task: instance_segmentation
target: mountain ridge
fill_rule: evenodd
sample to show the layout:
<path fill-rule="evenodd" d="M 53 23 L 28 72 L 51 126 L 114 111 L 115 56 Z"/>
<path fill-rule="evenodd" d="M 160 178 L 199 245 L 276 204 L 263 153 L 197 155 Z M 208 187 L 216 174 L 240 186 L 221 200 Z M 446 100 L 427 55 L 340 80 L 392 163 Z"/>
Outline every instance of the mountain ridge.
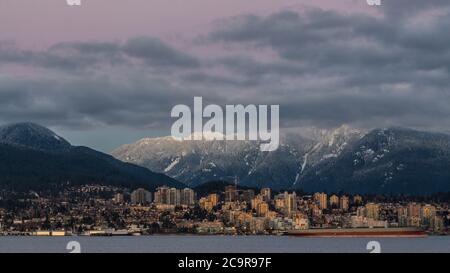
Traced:
<path fill-rule="evenodd" d="M 185 141 L 181 142 L 170 137 L 144 138 L 132 144 L 123 145 L 112 152 L 113 156 L 127 162 L 131 162 L 168 175 L 193 186 L 213 180 L 219 180 L 228 179 L 237 175 L 242 183 L 250 186 L 282 188 L 289 188 L 307 165 L 312 164 L 323 159 L 324 156 L 332 156 L 340 151 L 346 144 L 360 138 L 362 133 L 347 126 L 343 126 L 331 131 L 319 130 L 310 130 L 303 135 L 294 135 L 290 133 L 282 135 L 279 149 L 269 153 L 260 151 L 258 141 L 223 141 L 219 140 L 205 141 Z M 264 170 L 272 170 L 269 180 Z M 321 141 L 313 140 L 310 135 L 317 136 Z"/>
<path fill-rule="evenodd" d="M 177 187 L 183 187 L 183 184 L 174 179 L 133 164 L 120 161 L 110 155 L 99 152 L 88 147 L 78 146 L 73 146 L 64 139 L 45 127 L 32 123 L 17 123 L 0 126 L 0 187 L 4 187 L 23 190 L 39 188 L 46 188 L 56 185 L 61 185 L 68 182 L 72 184 L 84 184 L 93 183 L 106 184 L 153 189 L 164 184 Z"/>
<path fill-rule="evenodd" d="M 111 153 L 117 158 L 159 171 L 182 181 L 189 185 L 196 186 L 209 181 L 226 179 L 231 180 L 234 175 L 238 176 L 242 185 L 253 187 L 270 187 L 276 189 L 298 189 L 308 191 L 340 191 L 364 193 L 433 193 L 439 191 L 450 191 L 450 174 L 447 170 L 450 165 L 450 136 L 443 133 L 433 133 L 398 127 L 376 129 L 364 131 L 345 126 L 329 130 L 312 128 L 298 133 L 284 136 L 277 151 L 266 153 L 259 152 L 257 143 L 246 141 L 230 141 L 226 143 L 218 141 L 197 141 L 173 142 L 164 138 L 153 139 L 149 138 L 119 147 Z M 408 168 L 408 175 L 399 175 L 397 169 Z M 421 177 L 426 183 L 421 184 L 413 177 Z M 383 154 L 383 148 L 390 149 L 391 153 Z M 352 165 L 355 160 L 361 160 L 361 164 Z M 375 161 L 369 165 L 369 159 Z"/>
<path fill-rule="evenodd" d="M 398 194 L 403 193 L 428 195 L 433 193 L 450 191 L 450 143 L 450 136 L 442 133 L 431 133 L 405 128 L 394 127 L 392 128 L 374 129 L 348 149 L 337 158 L 323 163 L 310 170 L 303 177 L 301 187 L 307 191 L 313 191 L 325 189 L 333 191 L 345 190 L 349 192 Z"/>
<path fill-rule="evenodd" d="M 47 128 L 37 124 L 29 122 L 23 122 L 21 123 L 14 123 L 0 126 L 0 143 L 8 144 L 26 147 L 34 149 L 43 150 L 65 150 L 70 148 L 71 144 L 66 140 Z"/>

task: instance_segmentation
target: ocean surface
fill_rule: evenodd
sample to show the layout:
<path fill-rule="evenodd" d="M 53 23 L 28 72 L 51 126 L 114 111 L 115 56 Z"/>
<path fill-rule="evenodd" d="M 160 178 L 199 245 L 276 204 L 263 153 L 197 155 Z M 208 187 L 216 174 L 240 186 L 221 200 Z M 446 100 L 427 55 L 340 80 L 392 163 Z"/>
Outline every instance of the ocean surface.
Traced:
<path fill-rule="evenodd" d="M 184 235 L 155 235 L 153 236 L 100 237 L 0 237 L 0 252 L 53 253 L 68 253 L 73 250 L 72 245 L 79 246 L 79 250 L 84 253 L 107 253 L 116 252 L 139 253 L 169 253 L 173 252 L 184 253 L 212 252 L 227 253 L 334 253 L 369 253 L 367 244 L 371 241 L 379 242 L 380 252 L 403 252 L 422 253 L 445 252 L 450 253 L 450 236 L 431 236 L 423 238 L 307 238 L 284 236 L 206 236 Z M 71 241 L 77 242 L 68 246 Z"/>

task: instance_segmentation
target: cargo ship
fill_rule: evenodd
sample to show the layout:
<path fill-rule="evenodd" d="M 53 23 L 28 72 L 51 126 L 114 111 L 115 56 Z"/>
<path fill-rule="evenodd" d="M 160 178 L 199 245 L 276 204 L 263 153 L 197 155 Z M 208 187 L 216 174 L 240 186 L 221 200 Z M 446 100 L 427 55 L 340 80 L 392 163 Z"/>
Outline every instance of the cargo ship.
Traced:
<path fill-rule="evenodd" d="M 290 230 L 285 233 L 285 235 L 305 237 L 425 237 L 427 234 L 422 230 L 414 228 L 341 228 L 336 229 L 320 228 L 315 229 L 299 230 Z"/>

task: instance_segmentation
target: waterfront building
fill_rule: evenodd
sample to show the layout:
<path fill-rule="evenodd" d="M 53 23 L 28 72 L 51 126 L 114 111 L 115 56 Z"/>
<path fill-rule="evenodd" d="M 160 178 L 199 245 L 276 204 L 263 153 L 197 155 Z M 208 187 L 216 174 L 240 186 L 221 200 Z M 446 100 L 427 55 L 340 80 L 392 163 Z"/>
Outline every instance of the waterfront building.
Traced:
<path fill-rule="evenodd" d="M 320 209 L 323 209 L 321 210 L 327 209 L 327 194 L 325 193 L 315 193 L 314 196 L 314 201 L 318 204 Z"/>
<path fill-rule="evenodd" d="M 269 188 L 262 188 L 260 192 L 260 194 L 265 202 L 270 202 L 271 200 L 271 189 Z"/>
<path fill-rule="evenodd" d="M 279 198 L 278 195 L 275 200 L 275 208 L 278 210 L 283 210 L 284 206 L 285 206 L 285 202 L 283 198 Z"/>
<path fill-rule="evenodd" d="M 195 194 L 194 190 L 193 190 L 189 188 L 183 188 L 185 189 L 181 190 L 181 205 L 191 207 L 195 205 L 196 194 Z M 213 204 L 215 206 L 217 202 Z"/>
<path fill-rule="evenodd" d="M 234 185 L 229 185 L 225 187 L 225 202 L 233 202 L 237 201 L 238 197 L 237 187 Z"/>
<path fill-rule="evenodd" d="M 353 198 L 353 203 L 357 206 L 362 205 L 363 201 L 363 200 L 362 196 L 361 196 L 357 194 L 358 195 L 354 195 Z"/>
<path fill-rule="evenodd" d="M 297 211 L 297 202 L 296 193 L 294 192 L 290 194 L 287 192 L 285 192 L 284 195 L 284 202 L 285 200 L 284 208 L 285 214 L 289 215 L 292 213 Z"/>
<path fill-rule="evenodd" d="M 219 202 L 219 198 L 218 194 L 213 193 L 208 195 L 208 199 L 212 204 L 213 206 L 217 206 L 218 202 Z"/>
<path fill-rule="evenodd" d="M 181 193 L 179 189 L 174 188 L 170 188 L 169 193 L 169 198 L 168 203 L 169 205 L 180 206 L 181 204 Z"/>
<path fill-rule="evenodd" d="M 401 206 L 397 208 L 397 213 L 398 223 L 400 227 L 407 227 L 408 225 L 408 208 L 403 206 Z"/>
<path fill-rule="evenodd" d="M 339 197 L 336 195 L 332 195 L 330 198 L 330 204 L 331 208 L 337 208 L 339 205 Z"/>
<path fill-rule="evenodd" d="M 306 215 L 300 214 L 302 213 L 298 213 L 293 216 L 294 224 L 294 229 L 300 230 L 304 230 L 309 229 L 309 221 Z"/>
<path fill-rule="evenodd" d="M 421 227 L 422 223 L 421 222 L 421 218 L 416 216 L 408 216 L 407 221 L 407 226 L 412 227 L 417 227 L 417 228 Z"/>
<path fill-rule="evenodd" d="M 208 211 L 211 211 L 218 203 L 218 195 L 216 194 L 210 194 L 206 197 L 202 197 L 199 201 L 199 203 L 200 207 Z"/>
<path fill-rule="evenodd" d="M 131 203 L 134 204 L 142 204 L 151 203 L 151 193 L 142 188 L 139 188 L 131 193 Z"/>
<path fill-rule="evenodd" d="M 442 232 L 440 231 L 444 230 L 444 222 L 443 218 L 439 216 L 435 216 L 434 218 L 433 225 L 433 231 L 436 232 Z"/>
<path fill-rule="evenodd" d="M 362 216 L 352 216 L 351 219 L 351 227 L 354 228 L 377 228 L 375 227 L 382 228 L 386 228 L 387 226 L 387 221 L 382 221 L 371 218 L 366 217 Z"/>
<path fill-rule="evenodd" d="M 422 225 L 429 228 L 434 226 L 434 222 L 436 215 L 436 209 L 434 206 L 427 204 L 421 208 L 421 219 Z"/>
<path fill-rule="evenodd" d="M 344 211 L 347 211 L 349 208 L 349 198 L 345 195 L 340 198 L 339 208 Z"/>
<path fill-rule="evenodd" d="M 170 196 L 170 188 L 166 186 L 161 186 L 156 189 L 155 196 L 155 203 L 159 204 L 163 204 L 167 205 L 169 204 Z"/>
<path fill-rule="evenodd" d="M 267 216 L 269 211 L 269 207 L 267 203 L 265 202 L 260 202 L 257 206 L 256 208 L 257 214 L 259 217 L 265 217 Z"/>
<path fill-rule="evenodd" d="M 220 234 L 224 232 L 224 226 L 222 222 L 218 221 L 213 221 L 215 222 L 202 222 L 196 223 L 196 229 L 197 233 L 204 234 Z"/>
<path fill-rule="evenodd" d="M 266 218 L 262 217 L 253 217 L 249 222 L 249 229 L 251 233 L 256 234 L 261 234 L 265 233 L 266 229 L 268 226 L 268 222 Z"/>
<path fill-rule="evenodd" d="M 420 217 L 421 205 L 416 203 L 409 203 L 408 206 L 408 217 Z"/>
<path fill-rule="evenodd" d="M 321 216 L 322 214 L 322 208 L 321 210 L 318 204 L 312 204 L 310 208 L 312 213 L 312 216 L 317 217 Z"/>
<path fill-rule="evenodd" d="M 365 215 L 366 217 L 374 220 L 378 220 L 379 218 L 379 214 L 380 208 L 378 204 L 373 203 L 369 203 L 365 205 Z"/>
<path fill-rule="evenodd" d="M 113 202 L 117 204 L 122 204 L 124 201 L 124 197 L 123 193 L 117 193 L 114 195 Z"/>
<path fill-rule="evenodd" d="M 206 210 L 209 211 L 213 210 L 214 205 L 213 204 L 207 197 L 201 197 L 199 201 L 199 205 L 201 208 Z"/>
<path fill-rule="evenodd" d="M 261 195 L 259 195 L 257 196 L 251 200 L 251 208 L 255 210 L 256 210 L 258 205 L 263 202 L 264 202 Z M 284 204 L 283 205 L 284 207 Z"/>

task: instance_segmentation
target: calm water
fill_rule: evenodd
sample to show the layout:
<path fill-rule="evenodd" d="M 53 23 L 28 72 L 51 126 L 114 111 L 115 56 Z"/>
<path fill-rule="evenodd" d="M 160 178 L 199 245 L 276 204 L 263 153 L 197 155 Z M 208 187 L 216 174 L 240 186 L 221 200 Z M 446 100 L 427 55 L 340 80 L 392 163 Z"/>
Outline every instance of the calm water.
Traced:
<path fill-rule="evenodd" d="M 450 236 L 445 237 L 433 236 L 422 238 L 306 238 L 283 236 L 216 236 L 164 235 L 162 236 L 108 237 L 6 237 L 0 237 L 0 252 L 69 252 L 66 248 L 68 241 L 79 241 L 82 252 L 129 252 L 133 253 L 146 252 L 158 252 L 162 253 L 173 252 L 190 253 L 201 252 L 242 253 L 287 252 L 297 253 L 308 252 L 322 253 L 335 252 L 369 252 L 366 248 L 367 242 L 375 240 L 380 243 L 382 252 L 450 252 Z"/>

